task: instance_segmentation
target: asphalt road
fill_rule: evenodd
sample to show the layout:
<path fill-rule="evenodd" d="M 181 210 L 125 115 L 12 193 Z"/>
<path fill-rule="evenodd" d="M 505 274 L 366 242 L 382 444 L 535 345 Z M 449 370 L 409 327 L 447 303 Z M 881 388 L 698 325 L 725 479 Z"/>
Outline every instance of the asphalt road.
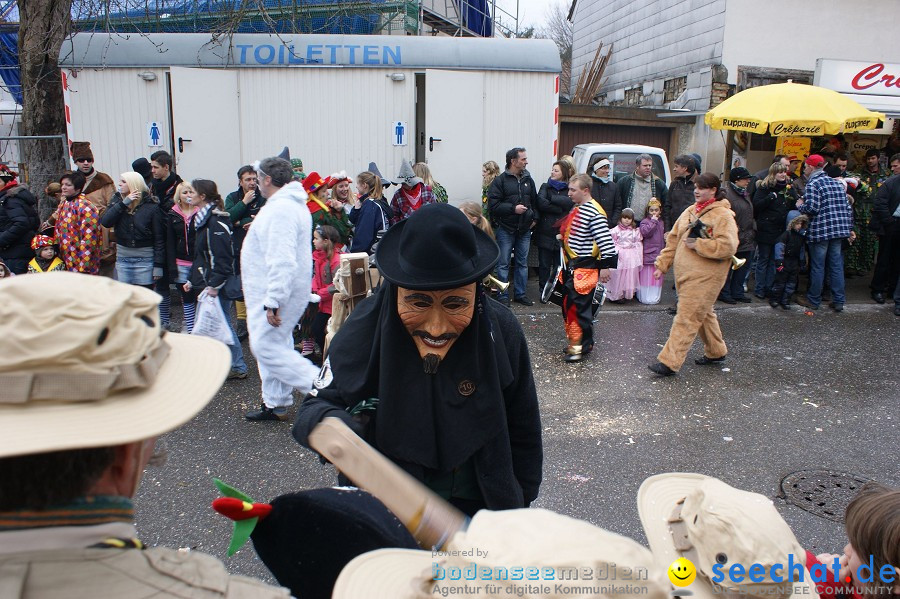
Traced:
<path fill-rule="evenodd" d="M 634 505 L 638 487 L 646 476 L 667 471 L 699 472 L 716 476 L 735 486 L 772 497 L 802 545 L 816 552 L 840 550 L 846 542 L 842 524 L 813 515 L 780 499 L 780 480 L 794 471 L 828 469 L 900 485 L 897 453 L 900 419 L 900 379 L 896 371 L 900 321 L 887 307 L 859 300 L 839 315 L 825 309 L 813 316 L 771 309 L 762 302 L 719 310 L 720 321 L 730 352 L 725 365 L 698 367 L 692 362 L 702 351 L 697 341 L 681 374 L 660 380 L 647 370 L 667 337 L 671 319 L 660 307 L 605 305 L 594 331 L 599 344 L 585 363 L 563 364 L 560 351 L 565 345 L 560 316 L 553 306 L 513 307 L 528 338 L 540 401 L 545 450 L 544 479 L 536 505 L 577 517 L 646 543 Z M 210 478 L 219 477 L 263 502 L 280 494 L 335 484 L 334 471 L 290 438 L 290 423 L 249 423 L 242 414 L 259 403 L 259 381 L 250 358 L 251 375 L 247 380 L 228 382 L 201 415 L 165 437 L 170 455 L 166 467 L 147 470 L 136 504 L 138 532 L 145 543 L 197 549 L 224 558 L 229 571 L 271 579 L 248 543 L 235 557 L 225 559 L 231 525 L 208 506 L 217 495 Z"/>

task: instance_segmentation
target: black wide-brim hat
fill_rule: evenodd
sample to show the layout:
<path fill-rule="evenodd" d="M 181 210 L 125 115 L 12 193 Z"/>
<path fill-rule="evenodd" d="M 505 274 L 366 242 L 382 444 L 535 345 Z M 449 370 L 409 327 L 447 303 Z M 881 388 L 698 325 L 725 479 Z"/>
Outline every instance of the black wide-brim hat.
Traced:
<path fill-rule="evenodd" d="M 388 548 L 417 549 L 416 541 L 400 521 L 377 499 L 364 491 L 348 488 L 327 488 L 309 490 L 280 496 L 271 501 L 272 511 L 266 518 L 260 520 L 251 536 L 257 554 L 280 584 L 290 589 L 294 596 L 306 599 L 327 599 L 331 597 L 334 583 L 344 566 L 358 556 L 370 551 Z"/>
<path fill-rule="evenodd" d="M 392 283 L 400 287 L 417 290 L 430 290 L 453 289 L 482 279 L 493 269 L 499 258 L 499 249 L 495 241 L 485 233 L 471 224 L 461 210 L 448 204 L 437 203 L 423 206 L 406 219 L 387 230 L 377 247 L 376 261 L 383 276 Z"/>

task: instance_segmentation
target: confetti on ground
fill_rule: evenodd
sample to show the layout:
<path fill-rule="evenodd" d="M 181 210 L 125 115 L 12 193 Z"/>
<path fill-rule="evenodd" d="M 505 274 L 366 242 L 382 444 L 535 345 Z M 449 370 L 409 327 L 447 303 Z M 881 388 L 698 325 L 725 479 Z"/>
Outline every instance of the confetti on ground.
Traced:
<path fill-rule="evenodd" d="M 568 480 L 573 482 L 582 483 L 586 482 L 591 480 L 591 477 L 575 474 L 569 473 L 561 477 L 565 480 Z"/>
<path fill-rule="evenodd" d="M 723 439 L 724 440 L 727 442 L 729 442 L 733 441 L 733 439 L 732 437 L 724 436 Z"/>

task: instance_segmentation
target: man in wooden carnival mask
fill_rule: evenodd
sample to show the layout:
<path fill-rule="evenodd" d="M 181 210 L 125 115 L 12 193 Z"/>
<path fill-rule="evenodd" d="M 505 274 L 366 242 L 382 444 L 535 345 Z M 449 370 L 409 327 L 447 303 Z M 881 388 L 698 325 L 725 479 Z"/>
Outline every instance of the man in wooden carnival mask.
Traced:
<path fill-rule="evenodd" d="M 359 304 L 335 336 L 315 387 L 302 405 L 292 434 L 301 444 L 308 445 L 307 436 L 324 417 L 339 417 L 369 443 L 415 477 L 466 512 L 527 506 L 536 497 L 541 478 L 542 451 L 539 412 L 528 350 L 521 327 L 509 309 L 488 298 L 480 281 L 492 270 L 499 257 L 499 248 L 489 236 L 472 226 L 460 210 L 444 203 L 424 206 L 386 232 L 378 246 L 375 257 L 385 280 L 375 294 Z"/>

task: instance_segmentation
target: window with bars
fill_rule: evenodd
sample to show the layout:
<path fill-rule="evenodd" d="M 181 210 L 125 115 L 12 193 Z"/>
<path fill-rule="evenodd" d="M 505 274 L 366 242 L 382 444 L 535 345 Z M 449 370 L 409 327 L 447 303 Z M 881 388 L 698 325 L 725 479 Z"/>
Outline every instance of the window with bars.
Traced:
<path fill-rule="evenodd" d="M 642 98 L 642 87 L 634 87 L 636 88 L 629 89 L 625 91 L 625 106 L 639 106 Z"/>
<path fill-rule="evenodd" d="M 666 103 L 674 101 L 686 90 L 686 76 L 664 80 L 664 102 Z"/>

